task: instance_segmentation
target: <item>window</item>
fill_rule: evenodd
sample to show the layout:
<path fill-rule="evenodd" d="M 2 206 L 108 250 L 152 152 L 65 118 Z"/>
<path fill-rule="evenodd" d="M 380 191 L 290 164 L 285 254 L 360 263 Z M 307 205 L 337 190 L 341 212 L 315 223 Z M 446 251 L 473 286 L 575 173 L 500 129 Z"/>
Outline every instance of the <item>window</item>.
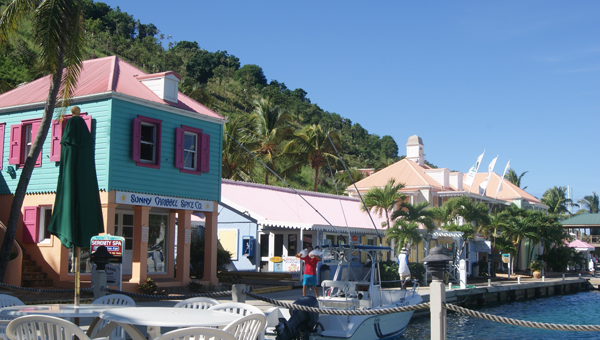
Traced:
<path fill-rule="evenodd" d="M 46 243 L 50 242 L 51 236 L 48 229 L 52 213 L 52 205 L 41 205 L 39 206 L 27 206 L 23 208 L 23 235 L 22 239 L 24 243 Z"/>
<path fill-rule="evenodd" d="M 202 133 L 202 130 L 182 125 L 180 128 L 176 128 L 175 145 L 175 167 L 180 169 L 181 172 L 194 174 L 198 174 L 209 171 L 210 139 L 210 135 Z"/>
<path fill-rule="evenodd" d="M 162 122 L 163 121 L 141 116 L 133 119 L 132 158 L 138 166 L 141 166 L 160 169 L 160 160 L 161 130 Z"/>
<path fill-rule="evenodd" d="M 16 124 L 11 126 L 11 133 L 9 151 L 9 164 L 14 164 L 18 166 L 24 165 L 26 157 L 31 149 L 33 140 L 35 139 L 41 123 L 41 118 L 39 119 L 22 121 L 21 124 Z M 42 152 L 41 150 L 35 164 L 36 168 L 41 166 Z"/>
<path fill-rule="evenodd" d="M 71 115 L 65 115 L 62 120 L 52 120 L 52 125 L 50 141 L 51 145 L 50 157 L 50 161 L 60 161 L 61 146 L 60 141 L 61 143 L 62 136 L 66 122 L 73 116 Z M 92 131 L 91 124 L 92 126 L 92 117 L 86 113 L 81 113 L 80 117 L 83 118 L 90 132 Z"/>
<path fill-rule="evenodd" d="M 183 163 L 184 169 L 192 170 L 196 170 L 197 166 L 197 146 L 196 148 L 197 143 L 198 135 L 190 132 L 185 132 L 184 137 L 184 161 Z"/>

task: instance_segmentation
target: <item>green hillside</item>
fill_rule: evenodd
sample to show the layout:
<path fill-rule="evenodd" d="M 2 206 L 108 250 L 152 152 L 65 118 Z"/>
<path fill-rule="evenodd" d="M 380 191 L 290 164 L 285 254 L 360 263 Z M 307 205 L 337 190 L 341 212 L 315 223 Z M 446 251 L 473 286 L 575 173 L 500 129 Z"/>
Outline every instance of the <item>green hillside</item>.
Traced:
<path fill-rule="evenodd" d="M 236 140 L 224 135 L 223 177 L 279 185 L 283 185 L 275 176 L 266 174 L 266 169 L 238 145 L 237 140 L 281 176 L 285 177 L 294 187 L 313 190 L 316 177 L 319 191 L 336 192 L 332 173 L 338 173 L 340 192 L 349 184 L 347 177 L 338 172 L 345 167 L 337 160 L 325 133 L 331 132 L 339 138 L 339 152 L 349 168 L 382 168 L 398 160 L 398 146 L 392 137 L 371 134 L 358 123 L 345 118 L 340 114 L 324 110 L 309 99 L 307 92 L 300 88 L 290 89 L 280 80 L 269 80 L 259 65 L 247 64 L 225 50 L 207 51 L 198 42 L 178 41 L 151 23 L 143 24 L 132 15 L 102 3 L 85 0 L 84 16 L 86 31 L 86 60 L 115 54 L 149 73 L 173 70 L 181 76 L 180 91 L 222 114 L 229 120 L 225 129 Z M 19 26 L 20 34 L 5 45 L 0 47 L 0 94 L 43 75 L 36 69 L 37 51 L 29 36 L 29 23 L 24 22 Z M 9 1 L 0 0 L 2 10 Z"/>

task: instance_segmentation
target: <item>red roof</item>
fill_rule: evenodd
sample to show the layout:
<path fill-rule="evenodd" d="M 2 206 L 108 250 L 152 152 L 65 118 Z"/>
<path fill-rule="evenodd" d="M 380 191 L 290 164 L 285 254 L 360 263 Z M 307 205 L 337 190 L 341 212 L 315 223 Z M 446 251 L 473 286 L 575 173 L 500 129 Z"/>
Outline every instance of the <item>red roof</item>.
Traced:
<path fill-rule="evenodd" d="M 138 80 L 149 75 L 145 72 L 115 56 L 108 57 L 84 61 L 77 85 L 74 92 L 73 98 L 101 93 L 114 92 L 181 109 L 220 119 L 225 119 L 221 115 L 179 92 L 177 104 L 160 98 L 151 90 Z M 0 108 L 29 104 L 45 102 L 50 84 L 51 76 L 48 75 L 0 95 Z M 157 74 L 162 75 L 172 74 L 179 78 L 176 73 L 170 71 Z"/>

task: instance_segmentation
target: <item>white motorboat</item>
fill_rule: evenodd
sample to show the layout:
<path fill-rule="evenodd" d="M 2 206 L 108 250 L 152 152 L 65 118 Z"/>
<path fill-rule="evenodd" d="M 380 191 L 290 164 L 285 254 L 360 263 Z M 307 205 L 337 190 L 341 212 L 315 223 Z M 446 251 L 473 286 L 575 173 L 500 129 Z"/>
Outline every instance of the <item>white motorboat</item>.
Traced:
<path fill-rule="evenodd" d="M 379 265 L 382 253 L 391 251 L 390 247 L 358 245 L 352 245 L 330 250 L 337 252 L 340 261 L 334 275 L 333 280 L 325 280 L 321 282 L 323 293 L 318 299 L 318 307 L 324 309 L 353 310 L 373 310 L 414 305 L 421 303 L 422 299 L 418 293 L 418 283 L 414 282 L 412 289 L 408 290 L 404 288 L 382 288 Z M 307 338 L 311 340 L 340 339 L 349 340 L 356 340 L 397 339 L 403 334 L 414 312 L 406 312 L 372 315 L 339 315 L 319 314 L 314 328 L 299 334 L 298 330 L 288 329 L 303 322 L 294 319 L 294 311 L 289 321 L 282 321 L 278 327 L 278 340 L 285 340 L 289 338 Z M 365 266 L 353 266 L 350 260 L 350 254 L 356 251 L 366 253 L 369 260 Z M 301 312 L 299 317 L 307 318 L 306 312 Z"/>

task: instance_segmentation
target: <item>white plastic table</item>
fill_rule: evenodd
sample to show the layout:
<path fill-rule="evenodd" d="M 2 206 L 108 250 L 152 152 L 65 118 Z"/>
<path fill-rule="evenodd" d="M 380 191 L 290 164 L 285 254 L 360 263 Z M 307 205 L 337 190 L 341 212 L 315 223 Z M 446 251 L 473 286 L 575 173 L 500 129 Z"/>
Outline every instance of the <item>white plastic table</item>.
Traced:
<path fill-rule="evenodd" d="M 182 308 L 162 307 L 125 307 L 117 309 L 107 310 L 101 312 L 99 317 L 112 323 L 119 325 L 134 325 L 147 326 L 147 330 L 150 340 L 154 339 L 161 335 L 160 330 L 161 327 L 173 327 L 177 328 L 186 327 L 204 327 L 225 326 L 234 321 L 242 317 L 241 315 L 230 313 L 220 311 Z M 98 333 L 97 337 L 101 337 L 111 330 L 110 323 L 101 330 L 107 329 L 102 333 Z"/>
<path fill-rule="evenodd" d="M 26 305 L 6 307 L 0 309 L 0 317 L 4 318 L 13 319 L 21 316 L 32 315 L 42 315 L 58 317 L 66 319 L 77 318 L 94 318 L 88 331 L 89 332 L 94 328 L 99 319 L 99 315 L 104 311 L 115 308 L 122 308 L 125 306 L 113 305 L 88 304 L 76 306 L 72 304 L 48 304 L 46 305 Z"/>
<path fill-rule="evenodd" d="M 72 304 L 49 304 L 45 305 L 26 305 L 6 307 L 0 309 L 0 317 L 11 318 L 15 318 L 28 315 L 42 315 L 53 316 L 63 318 L 94 318 L 99 316 L 102 311 L 114 308 L 122 308 L 121 306 L 113 305 L 100 305 L 88 304 L 76 306 Z"/>

